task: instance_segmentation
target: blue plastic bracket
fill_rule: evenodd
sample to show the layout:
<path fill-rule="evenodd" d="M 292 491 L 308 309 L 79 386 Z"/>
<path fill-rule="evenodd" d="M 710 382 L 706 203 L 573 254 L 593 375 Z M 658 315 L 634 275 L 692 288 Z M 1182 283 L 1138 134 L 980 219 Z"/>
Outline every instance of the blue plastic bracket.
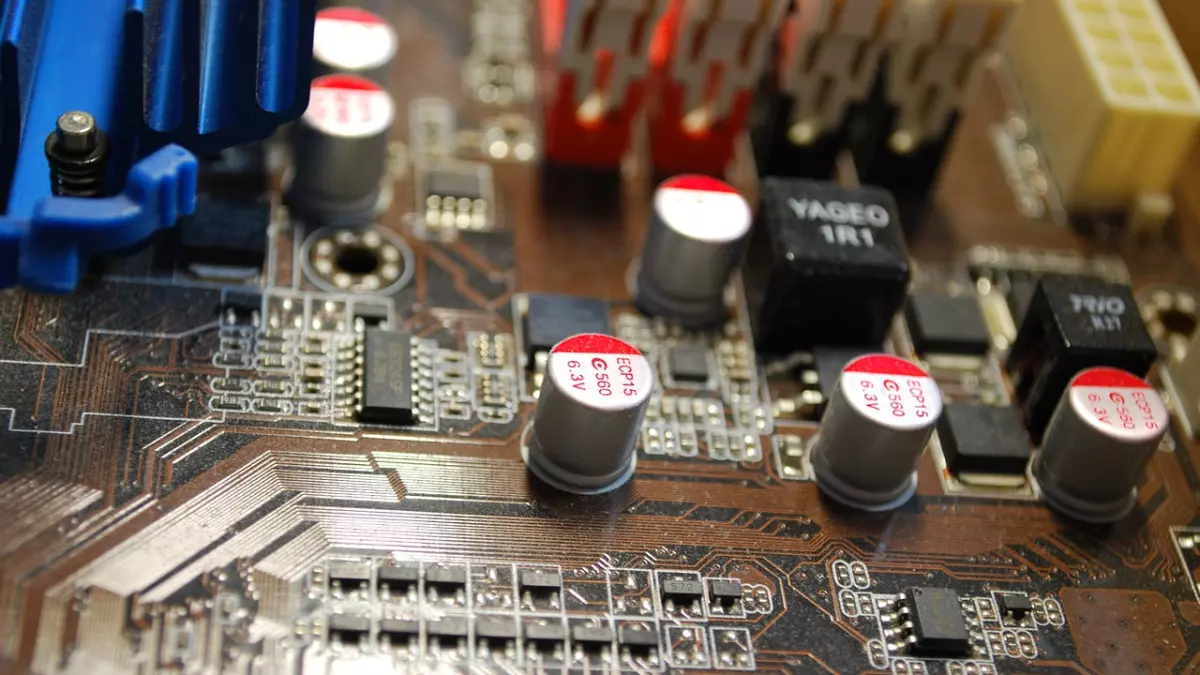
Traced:
<path fill-rule="evenodd" d="M 265 138 L 280 125 L 300 115 L 307 106 L 316 0 L 0 0 L 0 207 L 0 288 L 16 284 L 47 292 L 72 290 L 88 255 L 130 246 L 192 211 L 195 198 L 196 159 L 190 153 L 211 154 L 232 145 Z M 110 137 L 109 192 L 117 198 L 85 200 L 52 196 L 43 145 L 58 116 L 69 110 L 86 110 Z"/>

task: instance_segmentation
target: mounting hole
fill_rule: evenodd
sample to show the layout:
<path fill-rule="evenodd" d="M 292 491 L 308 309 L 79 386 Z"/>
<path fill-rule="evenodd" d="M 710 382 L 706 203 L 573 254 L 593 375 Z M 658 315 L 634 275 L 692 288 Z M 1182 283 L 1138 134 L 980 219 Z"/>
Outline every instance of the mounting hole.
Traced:
<path fill-rule="evenodd" d="M 1172 306 L 1159 312 L 1158 319 L 1168 334 L 1190 337 L 1196 331 L 1198 324 L 1198 319 L 1195 314 Z"/>
<path fill-rule="evenodd" d="M 362 276 L 376 272 L 380 266 L 380 258 L 372 249 L 359 245 L 352 245 L 341 248 L 334 257 L 334 266 L 342 272 L 353 275 Z"/>
<path fill-rule="evenodd" d="M 307 237 L 302 249 L 302 267 L 308 280 L 324 291 L 347 293 L 390 294 L 402 288 L 411 279 L 414 267 L 412 251 L 404 241 L 391 232 L 372 226 L 353 228 L 331 226 L 315 231 Z"/>

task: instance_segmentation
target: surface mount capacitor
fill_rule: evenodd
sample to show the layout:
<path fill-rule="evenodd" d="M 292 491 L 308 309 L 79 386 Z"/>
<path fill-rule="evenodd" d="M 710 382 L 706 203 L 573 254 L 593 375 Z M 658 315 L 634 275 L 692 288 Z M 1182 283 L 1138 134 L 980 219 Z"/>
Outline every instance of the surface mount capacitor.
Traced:
<path fill-rule="evenodd" d="M 1082 371 L 1072 379 L 1049 422 L 1040 452 L 1034 459 L 1032 472 L 1046 501 L 1057 510 L 1085 522 L 1114 522 L 1129 513 L 1136 504 L 1138 483 L 1169 425 L 1169 414 L 1162 399 L 1154 388 L 1142 379 L 1119 369 L 1100 367 Z"/>
<path fill-rule="evenodd" d="M 395 117 L 394 103 L 388 93 L 376 83 L 358 76 L 341 74 L 323 76 L 313 81 L 309 107 L 295 125 L 293 137 L 293 169 L 286 193 L 287 204 L 304 219 L 337 224 L 354 224 L 368 221 L 379 208 L 382 182 L 387 170 L 388 131 Z"/>
<path fill-rule="evenodd" d="M 639 308 L 648 314 L 668 318 L 686 326 L 701 327 L 720 323 L 728 314 L 725 302 L 725 289 L 732 273 L 741 261 L 752 222 L 751 207 L 736 190 L 720 180 L 701 175 L 682 175 L 667 180 L 656 190 L 650 223 L 640 263 L 635 300 Z"/>
<path fill-rule="evenodd" d="M 381 16 L 360 7 L 342 6 L 320 10 L 316 16 L 313 45 L 314 71 L 317 75 L 340 73 L 360 75 L 381 84 L 385 83 L 388 70 L 396 54 L 398 41 L 395 29 Z"/>
<path fill-rule="evenodd" d="M 941 393 L 937 384 L 926 372 L 910 361 L 889 354 L 871 354 L 855 358 L 844 368 L 821 420 L 821 429 L 812 446 L 812 461 L 817 484 L 828 496 L 848 506 L 870 511 L 888 510 L 901 505 L 913 495 L 917 487 L 916 463 L 928 442 L 943 408 Z"/>
<path fill-rule="evenodd" d="M 642 419 L 653 387 L 653 370 L 649 362 L 637 349 L 617 338 L 600 334 L 581 334 L 559 342 L 550 351 L 533 423 L 527 437 L 523 455 L 531 471 L 548 484 L 566 491 L 582 494 L 602 493 L 619 487 L 632 475 Z"/>

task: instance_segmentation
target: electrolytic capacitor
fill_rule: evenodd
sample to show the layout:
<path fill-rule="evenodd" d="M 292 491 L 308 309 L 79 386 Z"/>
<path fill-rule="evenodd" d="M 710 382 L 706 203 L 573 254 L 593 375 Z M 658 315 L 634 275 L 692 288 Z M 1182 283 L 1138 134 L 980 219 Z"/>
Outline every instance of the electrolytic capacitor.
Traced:
<path fill-rule="evenodd" d="M 1142 379 L 1119 369 L 1100 367 L 1082 371 L 1072 379 L 1049 422 L 1040 452 L 1034 459 L 1032 473 L 1044 498 L 1051 506 L 1068 515 L 1087 522 L 1115 522 L 1130 512 L 1136 504 L 1138 483 L 1169 425 L 1169 413 L 1157 391 Z"/>
<path fill-rule="evenodd" d="M 705 176 L 683 175 L 666 180 L 655 193 L 652 214 L 637 276 L 636 303 L 641 310 L 653 316 L 662 316 L 686 326 L 701 327 L 720 323 L 728 314 L 725 299 L 725 290 L 731 275 L 741 261 L 752 222 L 751 207 L 736 190 L 722 181 Z"/>
<path fill-rule="evenodd" d="M 396 54 L 398 43 L 396 31 L 384 18 L 375 13 L 359 7 L 342 6 L 320 10 L 316 16 L 313 43 L 314 73 L 318 75 L 341 73 L 360 75 L 381 84 L 386 82 L 388 70 Z"/>
<path fill-rule="evenodd" d="M 889 354 L 869 354 L 855 359 L 844 368 L 821 420 L 821 429 L 812 446 L 812 461 L 817 485 L 831 498 L 852 507 L 872 511 L 888 510 L 901 505 L 913 495 L 917 487 L 916 462 L 927 445 L 943 407 L 940 388 L 926 372 L 910 361 Z"/>
<path fill-rule="evenodd" d="M 617 488 L 633 474 L 642 418 L 653 387 L 653 370 L 649 362 L 636 348 L 614 337 L 598 334 L 583 334 L 568 338 L 551 348 L 532 426 L 522 453 L 531 471 L 548 484 L 566 491 L 582 494 L 602 493 Z"/>
<path fill-rule="evenodd" d="M 338 224 L 352 224 L 369 220 L 379 208 L 383 180 L 387 172 L 388 131 L 395 117 L 394 103 L 386 91 L 376 83 L 355 75 L 327 75 L 313 81 L 309 107 L 295 125 L 293 140 L 293 168 L 286 194 L 287 203 L 300 216 L 313 220 Z"/>

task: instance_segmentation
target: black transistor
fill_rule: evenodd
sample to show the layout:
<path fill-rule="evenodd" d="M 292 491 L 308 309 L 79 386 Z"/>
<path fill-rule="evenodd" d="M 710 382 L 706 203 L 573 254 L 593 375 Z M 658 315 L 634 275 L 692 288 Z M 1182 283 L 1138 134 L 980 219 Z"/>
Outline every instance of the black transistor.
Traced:
<path fill-rule="evenodd" d="M 527 296 L 528 302 L 523 324 L 525 349 L 529 367 L 533 367 L 535 353 L 548 352 L 554 345 L 571 336 L 584 333 L 612 334 L 607 305 L 603 300 L 563 295 L 532 293 Z"/>
<path fill-rule="evenodd" d="M 703 583 L 697 579 L 663 579 L 660 584 L 660 593 L 663 601 L 671 600 L 677 603 L 691 603 L 702 599 L 704 595 Z"/>
<path fill-rule="evenodd" d="M 901 600 L 900 613 L 902 618 L 907 651 L 915 655 L 951 657 L 968 655 L 972 650 L 971 639 L 966 624 L 959 596 L 954 590 L 945 588 L 913 588 L 905 591 Z"/>
<path fill-rule="evenodd" d="M 658 635 L 656 631 L 636 626 L 622 626 L 618 632 L 618 643 L 621 647 L 628 648 L 633 654 L 643 654 L 648 653 L 658 648 Z"/>
<path fill-rule="evenodd" d="M 370 617 L 339 614 L 329 616 L 328 623 L 328 634 L 331 641 L 336 640 L 347 645 L 356 645 L 370 636 Z"/>
<path fill-rule="evenodd" d="M 606 648 L 612 643 L 615 637 L 615 633 L 611 627 L 580 624 L 572 626 L 571 633 L 572 642 L 586 650 L 596 651 Z"/>
<path fill-rule="evenodd" d="M 1018 411 L 1010 406 L 991 406 L 975 403 L 958 402 L 946 404 L 938 423 L 938 438 L 947 467 L 953 474 L 1002 474 L 1019 475 L 1024 473 L 1032 452 L 1031 445 Z"/>
<path fill-rule="evenodd" d="M 1033 610 L 1032 600 L 1028 594 L 1003 592 L 1005 593 L 998 593 L 996 597 L 1002 619 L 1020 624 Z"/>
<path fill-rule="evenodd" d="M 1016 394 L 1029 432 L 1034 441 L 1039 443 L 1051 416 L 1071 378 L 1085 368 L 1104 366 L 1117 368 L 1144 378 L 1157 357 L 1157 349 L 1140 316 L 1137 304 L 1127 286 L 1105 282 L 1094 278 L 1050 275 L 1041 279 L 1008 357 L 1007 366 L 1015 381 Z"/>
<path fill-rule="evenodd" d="M 879 347 L 891 327 L 893 316 L 903 303 L 910 274 L 910 266 L 894 203 L 887 191 L 866 187 L 844 187 L 831 183 L 771 178 L 763 180 L 761 203 L 743 275 L 757 346 L 767 354 L 785 354 L 821 345 Z"/>
<path fill-rule="evenodd" d="M 377 585 L 381 587 L 387 586 L 393 595 L 406 593 L 417 586 L 419 579 L 419 567 L 414 563 L 393 563 L 389 562 L 380 566 L 377 572 Z"/>
<path fill-rule="evenodd" d="M 906 309 L 906 317 L 913 344 L 919 354 L 941 354 L 984 355 L 990 350 L 991 337 L 976 296 L 954 296 L 938 293 L 918 293 L 910 296 Z"/>
<path fill-rule="evenodd" d="M 516 626 L 512 618 L 506 617 L 500 617 L 480 616 L 475 622 L 475 635 L 477 640 L 492 643 L 502 643 L 516 639 L 517 633 Z"/>
<path fill-rule="evenodd" d="M 362 422 L 397 425 L 409 425 L 415 422 L 415 403 L 413 394 L 411 337 L 410 333 L 368 328 L 363 339 L 363 356 L 361 389 L 362 403 L 359 418 Z"/>

